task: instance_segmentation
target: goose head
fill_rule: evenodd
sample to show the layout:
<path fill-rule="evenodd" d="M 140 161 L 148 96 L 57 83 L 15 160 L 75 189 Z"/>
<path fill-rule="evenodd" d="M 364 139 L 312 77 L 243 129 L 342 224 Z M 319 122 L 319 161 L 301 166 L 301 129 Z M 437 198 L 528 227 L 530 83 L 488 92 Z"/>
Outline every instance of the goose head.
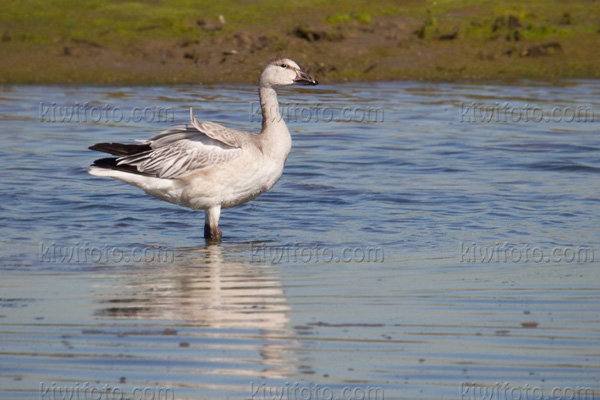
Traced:
<path fill-rule="evenodd" d="M 284 58 L 280 58 L 269 62 L 263 71 L 260 77 L 260 87 L 274 87 L 294 85 L 318 85 L 317 81 L 301 70 L 299 66 L 292 60 Z"/>

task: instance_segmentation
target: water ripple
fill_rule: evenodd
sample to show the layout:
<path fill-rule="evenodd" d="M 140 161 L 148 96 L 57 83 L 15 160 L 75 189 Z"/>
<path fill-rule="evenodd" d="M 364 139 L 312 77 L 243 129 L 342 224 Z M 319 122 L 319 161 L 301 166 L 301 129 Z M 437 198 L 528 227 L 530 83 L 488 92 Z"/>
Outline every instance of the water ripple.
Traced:
<path fill-rule="evenodd" d="M 301 387 L 327 387 L 340 399 L 344 388 L 380 387 L 386 398 L 424 399 L 459 398 L 465 386 L 490 387 L 505 381 L 512 387 L 540 387 L 549 399 L 552 387 L 599 387 L 598 336 L 600 332 L 597 251 L 600 237 L 597 174 L 600 169 L 600 140 L 594 123 L 461 123 L 461 104 L 506 102 L 546 108 L 583 105 L 600 110 L 598 81 L 566 81 L 553 84 L 524 81 L 514 85 L 450 83 L 364 83 L 281 91 L 280 98 L 286 105 L 310 106 L 319 103 L 338 111 L 347 106 L 383 109 L 383 121 L 287 121 L 295 143 L 282 179 L 273 190 L 243 206 L 222 212 L 221 226 L 226 240 L 219 246 L 206 246 L 202 238 L 203 214 L 163 203 L 119 182 L 89 176 L 85 171 L 96 155 L 86 148 L 96 142 L 146 138 L 167 126 L 156 122 L 40 123 L 39 104 L 109 104 L 127 110 L 137 106 L 173 107 L 177 123 L 185 121 L 192 105 L 198 118 L 217 120 L 235 128 L 258 131 L 260 124 L 247 105 L 256 100 L 256 88 L 247 86 L 186 86 L 146 88 L 5 86 L 0 89 L 2 199 L 0 249 L 0 399 L 40 398 L 40 384 L 111 386 L 130 393 L 135 387 L 170 387 L 178 399 L 242 399 L 252 397 L 253 387 L 280 389 L 296 383 Z"/>

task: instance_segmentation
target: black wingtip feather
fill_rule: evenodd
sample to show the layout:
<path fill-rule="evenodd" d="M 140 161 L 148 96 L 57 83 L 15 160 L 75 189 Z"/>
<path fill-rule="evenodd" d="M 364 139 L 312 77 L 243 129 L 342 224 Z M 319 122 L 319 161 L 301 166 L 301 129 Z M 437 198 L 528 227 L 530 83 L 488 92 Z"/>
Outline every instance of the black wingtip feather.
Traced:
<path fill-rule="evenodd" d="M 151 150 L 150 144 L 132 144 L 110 143 L 98 143 L 89 147 L 90 150 L 98 151 L 118 156 L 128 156 Z"/>
<path fill-rule="evenodd" d="M 103 158 L 95 160 L 92 166 L 106 169 L 115 170 L 131 173 L 139 175 L 143 175 L 150 176 L 137 170 L 136 166 L 125 164 L 117 165 L 117 158 Z"/>

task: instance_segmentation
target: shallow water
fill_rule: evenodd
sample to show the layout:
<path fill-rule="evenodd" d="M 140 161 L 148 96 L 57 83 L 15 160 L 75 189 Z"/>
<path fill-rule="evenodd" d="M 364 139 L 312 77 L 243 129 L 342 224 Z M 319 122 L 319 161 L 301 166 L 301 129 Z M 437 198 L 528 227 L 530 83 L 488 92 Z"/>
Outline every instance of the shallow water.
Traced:
<path fill-rule="evenodd" d="M 69 390 L 111 398 L 242 399 L 287 398 L 405 399 L 506 398 L 588 398 L 600 395 L 600 273 L 599 264 L 600 82 L 572 81 L 554 85 L 526 82 L 518 86 L 408 83 L 352 84 L 280 91 L 280 100 L 295 142 L 282 179 L 272 190 L 251 203 L 222 213 L 223 244 L 206 246 L 202 238 L 203 215 L 156 200 L 120 182 L 89 176 L 85 168 L 101 154 L 86 150 L 91 143 L 144 138 L 169 126 L 170 121 L 126 122 L 134 107 L 171 107 L 174 122 L 186 122 L 192 105 L 199 120 L 213 120 L 238 129 L 259 130 L 255 87 L 203 86 L 138 88 L 4 86 L 0 89 L 1 171 L 0 399 L 68 398 Z M 62 122 L 59 107 L 80 105 L 78 117 Z M 107 105 L 124 113 L 100 114 L 89 110 Z M 596 121 L 573 113 L 592 109 Z M 87 122 L 81 113 L 88 102 Z"/>

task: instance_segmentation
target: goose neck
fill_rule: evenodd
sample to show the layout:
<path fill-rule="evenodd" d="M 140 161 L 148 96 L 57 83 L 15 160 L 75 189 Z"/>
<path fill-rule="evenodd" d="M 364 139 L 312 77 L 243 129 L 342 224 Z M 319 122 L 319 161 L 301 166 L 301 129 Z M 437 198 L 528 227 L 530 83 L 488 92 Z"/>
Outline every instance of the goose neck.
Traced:
<path fill-rule="evenodd" d="M 271 126 L 279 124 L 284 123 L 280 113 L 279 105 L 276 91 L 271 87 L 260 87 L 259 92 L 262 116 L 262 131 L 264 131 Z"/>

